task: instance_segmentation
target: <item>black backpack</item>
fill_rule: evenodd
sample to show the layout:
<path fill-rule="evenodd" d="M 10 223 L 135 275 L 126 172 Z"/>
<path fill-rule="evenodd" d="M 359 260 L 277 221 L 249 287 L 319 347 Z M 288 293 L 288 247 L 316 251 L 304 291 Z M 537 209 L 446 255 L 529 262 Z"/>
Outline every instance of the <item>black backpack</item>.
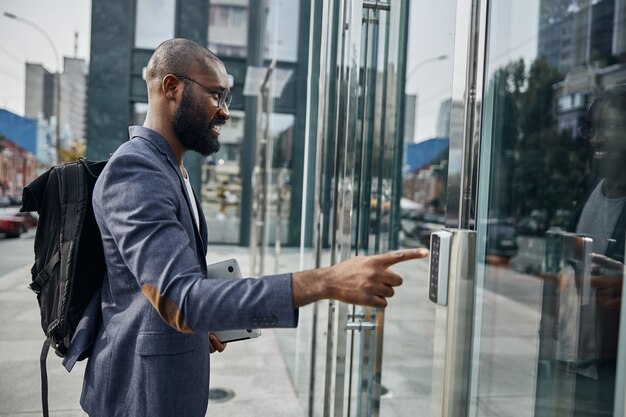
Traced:
<path fill-rule="evenodd" d="M 91 202 L 93 189 L 98 176 L 106 165 L 106 161 L 93 162 L 82 158 L 76 161 L 55 166 L 35 179 L 23 190 L 21 212 L 37 211 L 39 218 L 34 242 L 35 262 L 31 270 L 32 281 L 29 287 L 37 296 L 41 317 L 41 326 L 46 336 L 40 359 L 42 382 L 42 403 L 44 416 L 48 417 L 46 360 L 50 344 L 59 357 L 65 357 L 76 328 L 87 306 L 101 286 L 105 271 L 105 262 L 100 232 L 96 223 Z"/>

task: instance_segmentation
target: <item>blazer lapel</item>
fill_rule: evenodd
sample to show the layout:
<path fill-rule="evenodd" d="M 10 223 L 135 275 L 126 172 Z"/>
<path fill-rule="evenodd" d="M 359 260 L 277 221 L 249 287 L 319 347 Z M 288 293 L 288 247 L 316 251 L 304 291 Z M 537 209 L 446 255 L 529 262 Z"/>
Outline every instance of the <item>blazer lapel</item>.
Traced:
<path fill-rule="evenodd" d="M 137 126 L 132 126 L 129 129 L 131 139 L 137 137 L 145 139 L 152 143 L 167 159 L 171 167 L 177 175 L 183 196 L 184 196 L 191 220 L 196 243 L 196 251 L 202 267 L 206 270 L 206 237 L 204 240 L 201 236 L 206 236 L 206 232 L 207 228 L 205 219 L 195 192 L 193 193 L 196 200 L 200 222 L 200 228 L 196 226 L 190 199 L 187 193 L 186 188 L 182 174 L 175 157 L 170 147 L 165 140 L 157 133 L 145 128 Z M 201 234 L 204 227 L 204 235 Z"/>

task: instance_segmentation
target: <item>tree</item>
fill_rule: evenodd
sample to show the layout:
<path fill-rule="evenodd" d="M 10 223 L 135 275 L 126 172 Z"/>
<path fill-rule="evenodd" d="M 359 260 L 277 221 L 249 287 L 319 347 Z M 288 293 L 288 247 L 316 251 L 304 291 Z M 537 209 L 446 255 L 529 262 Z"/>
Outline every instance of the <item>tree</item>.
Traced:
<path fill-rule="evenodd" d="M 559 131 L 556 125 L 554 106 L 554 85 L 562 80 L 563 76 L 543 58 L 538 58 L 528 68 L 523 60 L 514 61 L 497 70 L 490 81 L 487 96 L 490 100 L 493 108 L 489 127 L 492 132 L 491 155 L 490 206 L 489 212 L 491 217 L 527 217 L 535 210 L 543 212 L 549 221 L 558 210 L 571 208 L 576 186 L 584 174 L 586 151 L 575 138 Z"/>
<path fill-rule="evenodd" d="M 62 148 L 60 151 L 60 162 L 68 162 L 77 160 L 80 157 L 84 156 L 86 147 L 83 143 L 75 143 L 69 148 Z"/>
<path fill-rule="evenodd" d="M 585 151 L 580 146 L 576 139 L 559 131 L 556 125 L 554 106 L 555 100 L 553 85 L 563 80 L 563 75 L 543 58 L 539 58 L 530 66 L 525 89 L 519 97 L 520 116 L 519 121 L 520 138 L 515 145 L 515 159 L 513 178 L 513 188 L 515 195 L 517 216 L 528 216 L 535 210 L 541 210 L 546 214 L 548 222 L 559 209 L 570 209 L 576 186 L 584 174 Z"/>

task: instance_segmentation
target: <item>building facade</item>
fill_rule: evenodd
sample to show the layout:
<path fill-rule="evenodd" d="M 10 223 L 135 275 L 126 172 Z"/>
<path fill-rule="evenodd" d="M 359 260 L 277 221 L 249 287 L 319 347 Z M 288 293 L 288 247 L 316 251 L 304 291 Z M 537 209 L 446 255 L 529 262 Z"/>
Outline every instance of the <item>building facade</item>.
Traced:
<path fill-rule="evenodd" d="M 0 141 L 0 195 L 5 195 L 20 196 L 23 188 L 38 175 L 38 161 L 34 155 L 8 139 L 4 139 Z"/>
<path fill-rule="evenodd" d="M 254 170 L 257 128 L 257 96 L 246 97 L 243 92 L 248 67 L 264 67 L 276 56 L 279 68 L 294 71 L 281 96 L 275 100 L 271 120 L 276 127 L 288 120 L 295 120 L 293 156 L 295 160 L 303 158 L 305 129 L 303 118 L 306 103 L 296 98 L 305 94 L 306 83 L 308 35 L 308 2 L 264 2 L 232 1 L 169 0 L 97 1 L 92 4 L 92 44 L 88 79 L 87 156 L 96 159 L 107 158 L 120 144 L 128 140 L 127 125 L 143 122 L 147 105 L 147 91 L 142 74 L 153 51 L 162 41 L 174 37 L 183 37 L 212 48 L 223 61 L 233 81 L 232 91 L 234 98 L 230 110 L 234 120 L 223 128 L 224 148 L 221 154 L 215 156 L 216 165 L 204 170 L 203 164 L 213 164 L 212 160 L 206 160 L 195 154 L 186 155 L 185 164 L 191 174 L 192 184 L 205 201 L 212 222 L 217 209 L 214 205 L 218 179 L 228 178 L 237 194 L 237 206 L 231 209 L 240 215 L 234 222 L 215 222 L 211 239 L 219 236 L 218 242 L 248 244 L 253 223 L 252 204 L 252 174 Z M 297 197 L 290 206 L 289 224 L 300 224 L 301 202 Z M 300 240 L 299 228 L 290 228 L 287 244 L 296 245 Z M 299 185 L 303 176 L 302 166 L 296 163 L 290 176 Z M 203 176 L 203 172 L 214 172 L 213 181 Z M 294 189 L 291 194 L 301 196 L 299 189 Z M 280 131 L 273 132 L 277 139 Z"/>
<path fill-rule="evenodd" d="M 42 134 L 38 137 L 41 142 L 37 155 L 43 162 L 52 163 L 55 159 L 53 154 L 56 146 L 56 133 L 57 115 L 61 114 L 59 130 L 62 148 L 67 149 L 79 144 L 84 144 L 85 136 L 86 102 L 86 83 L 87 65 L 85 59 L 64 57 L 64 69 L 60 76 L 60 88 L 56 87 L 57 79 L 55 74 L 49 72 L 40 64 L 26 62 L 25 103 L 25 116 L 40 121 Z M 60 106 L 59 113 L 56 106 Z"/>

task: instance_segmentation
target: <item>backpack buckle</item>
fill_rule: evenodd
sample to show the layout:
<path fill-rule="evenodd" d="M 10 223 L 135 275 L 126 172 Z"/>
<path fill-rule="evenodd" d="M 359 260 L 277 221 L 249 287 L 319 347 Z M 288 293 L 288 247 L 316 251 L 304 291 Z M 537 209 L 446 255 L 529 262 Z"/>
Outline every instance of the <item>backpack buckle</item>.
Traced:
<path fill-rule="evenodd" d="M 49 275 L 46 270 L 42 270 L 37 276 L 28 286 L 28 288 L 32 290 L 35 294 L 40 294 L 40 291 L 41 293 L 43 287 L 48 280 L 49 279 Z"/>
<path fill-rule="evenodd" d="M 26 287 L 28 287 L 28 288 L 36 294 L 38 295 L 41 293 L 42 287 L 35 281 L 34 281 Z"/>

